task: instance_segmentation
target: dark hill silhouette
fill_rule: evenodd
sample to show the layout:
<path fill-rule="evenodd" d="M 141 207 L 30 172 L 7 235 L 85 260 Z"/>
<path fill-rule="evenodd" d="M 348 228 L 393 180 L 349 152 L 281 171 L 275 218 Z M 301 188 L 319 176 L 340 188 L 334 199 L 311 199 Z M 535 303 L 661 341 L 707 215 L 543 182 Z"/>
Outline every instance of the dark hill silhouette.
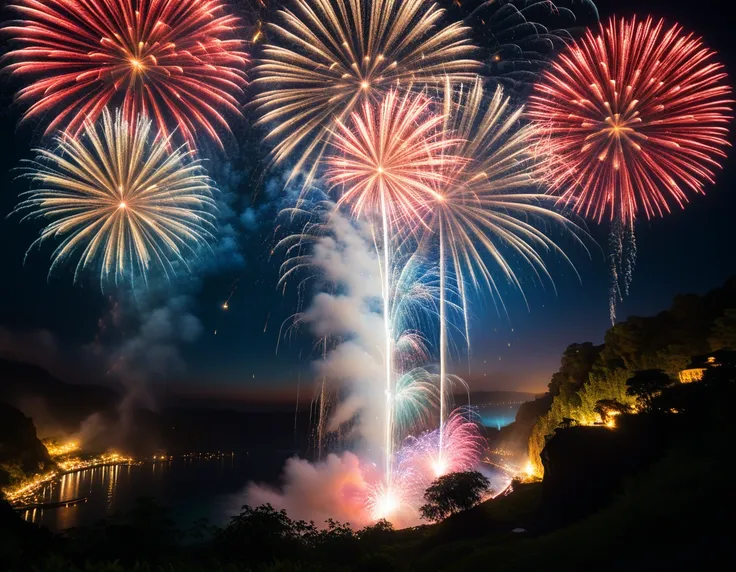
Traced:
<path fill-rule="evenodd" d="M 0 403 L 0 486 L 4 486 L 28 476 L 47 470 L 54 464 L 45 447 L 37 437 L 36 429 L 32 420 L 17 409 L 4 403 Z"/>
<path fill-rule="evenodd" d="M 32 364 L 0 359 L 0 400 L 15 406 L 34 418 L 41 427 L 68 433 L 77 431 L 84 420 L 96 413 L 113 413 L 121 399 L 120 394 L 108 387 L 97 385 L 87 385 L 68 383 L 57 378 L 41 367 Z"/>
<path fill-rule="evenodd" d="M 114 448 L 146 457 L 158 449 L 167 449 L 171 454 L 222 450 L 239 452 L 260 448 L 271 448 L 303 453 L 308 449 L 309 411 L 304 411 L 295 419 L 292 403 L 283 408 L 253 409 L 246 411 L 238 411 L 232 408 L 211 408 L 204 406 L 164 407 L 154 410 L 141 402 L 129 398 L 124 392 L 100 385 L 70 383 L 59 379 L 39 366 L 0 358 L 0 401 L 8 403 L 33 419 L 42 436 L 70 436 L 80 439 L 85 449 L 99 451 Z"/>

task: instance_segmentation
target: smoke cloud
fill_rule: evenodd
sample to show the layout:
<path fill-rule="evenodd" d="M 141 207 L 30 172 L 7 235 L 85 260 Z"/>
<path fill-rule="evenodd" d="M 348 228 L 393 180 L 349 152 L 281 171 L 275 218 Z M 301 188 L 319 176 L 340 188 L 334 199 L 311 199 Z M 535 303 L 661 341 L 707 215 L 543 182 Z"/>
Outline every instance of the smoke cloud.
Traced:
<path fill-rule="evenodd" d="M 364 469 L 359 458 L 353 453 L 347 452 L 339 456 L 331 453 L 324 462 L 312 463 L 302 459 L 294 458 L 287 460 L 283 474 L 283 488 L 279 490 L 263 485 L 249 484 L 246 490 L 247 503 L 254 507 L 268 503 L 278 510 L 285 509 L 292 519 L 311 520 L 318 526 L 323 526 L 326 520 L 330 518 L 360 528 L 370 523 L 371 519 L 366 510 L 365 501 L 369 486 L 364 477 Z"/>
<path fill-rule="evenodd" d="M 329 335 L 339 337 L 340 341 L 327 354 L 324 359 L 317 360 L 314 365 L 317 375 L 340 383 L 350 396 L 337 405 L 328 424 L 329 430 L 336 430 L 341 424 L 357 419 L 353 429 L 355 436 L 361 436 L 366 453 L 379 453 L 383 439 L 383 426 L 381 422 L 385 398 L 383 390 L 383 363 L 384 323 L 380 308 L 381 285 L 379 263 L 367 228 L 356 225 L 342 216 L 334 215 L 330 220 L 330 235 L 320 239 L 314 247 L 313 264 L 324 279 L 322 292 L 318 293 L 301 317 L 302 323 L 308 324 L 311 332 L 318 337 Z"/>
<path fill-rule="evenodd" d="M 379 264 L 369 231 L 334 213 L 329 220 L 329 233 L 317 241 L 311 254 L 314 271 L 321 277 L 318 289 L 307 309 L 298 316 L 298 323 L 319 339 L 325 335 L 337 340 L 323 357 L 313 363 L 317 378 L 325 377 L 343 388 L 346 395 L 333 410 L 327 423 L 328 431 L 337 431 L 347 424 L 351 431 L 347 436 L 361 457 L 354 453 L 330 454 L 324 462 L 312 463 L 295 457 L 287 461 L 282 477 L 282 488 L 278 490 L 267 486 L 250 484 L 245 491 L 246 502 L 252 506 L 269 503 L 276 508 L 286 510 L 292 518 L 312 520 L 319 526 L 329 517 L 359 528 L 373 521 L 366 504 L 371 489 L 381 479 L 374 464 L 362 462 L 360 457 L 379 459 L 383 440 L 384 375 L 382 354 L 384 325 L 380 302 L 381 288 Z"/>

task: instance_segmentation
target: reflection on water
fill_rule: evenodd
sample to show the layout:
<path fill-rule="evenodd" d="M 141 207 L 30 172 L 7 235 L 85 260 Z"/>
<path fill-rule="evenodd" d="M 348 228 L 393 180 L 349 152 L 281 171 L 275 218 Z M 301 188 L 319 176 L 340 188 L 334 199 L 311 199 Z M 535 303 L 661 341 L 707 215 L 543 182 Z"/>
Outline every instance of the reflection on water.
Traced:
<path fill-rule="evenodd" d="M 42 489 L 36 499 L 36 503 L 54 503 L 86 498 L 85 502 L 57 508 L 29 509 L 21 514 L 28 521 L 38 523 L 56 531 L 74 527 L 91 525 L 100 520 L 131 509 L 139 497 L 152 497 L 161 505 L 171 508 L 174 521 L 183 529 L 199 518 L 207 518 L 212 524 L 225 525 L 230 517 L 238 513 L 243 502 L 242 490 L 249 480 L 274 482 L 287 455 L 283 452 L 270 452 L 209 460 L 193 459 L 177 459 L 166 462 L 98 467 L 67 474 Z"/>

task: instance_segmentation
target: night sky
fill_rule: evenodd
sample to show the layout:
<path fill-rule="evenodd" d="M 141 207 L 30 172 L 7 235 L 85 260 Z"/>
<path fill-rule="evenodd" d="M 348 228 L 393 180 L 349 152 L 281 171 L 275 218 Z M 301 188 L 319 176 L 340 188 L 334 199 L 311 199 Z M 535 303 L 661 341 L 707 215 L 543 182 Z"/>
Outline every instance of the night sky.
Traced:
<path fill-rule="evenodd" d="M 163 364 L 151 364 L 144 360 L 137 370 L 153 392 L 242 398 L 267 397 L 294 398 L 298 379 L 309 385 L 311 340 L 307 334 L 283 341 L 276 355 L 280 326 L 297 308 L 293 289 L 284 294 L 276 289 L 278 262 L 270 257 L 282 174 L 265 170 L 267 148 L 260 143 L 261 132 L 251 127 L 252 113 L 246 111 L 246 120 L 232 120 L 237 141 L 228 142 L 229 161 L 215 156 L 207 165 L 222 191 L 226 228 L 215 259 L 197 268 L 196 276 L 135 297 L 117 290 L 102 294 L 93 276 L 73 285 L 71 268 L 47 277 L 50 247 L 33 251 L 24 264 L 24 252 L 38 234 L 38 225 L 7 217 L 28 182 L 16 179 L 20 162 L 33 156 L 31 148 L 44 142 L 39 124 L 18 124 L 22 109 L 11 101 L 20 83 L 0 75 L 0 171 L 3 183 L 0 192 L 0 353 L 22 356 L 78 379 L 101 381 L 116 376 L 117 361 L 135 340 L 146 349 L 147 342 L 140 328 L 154 308 L 166 307 L 174 330 L 167 340 L 159 339 Z M 466 378 L 474 389 L 544 390 L 567 344 L 587 340 L 600 343 L 609 324 L 607 298 L 609 278 L 604 253 L 608 229 L 590 225 L 589 231 L 602 247 L 590 246 L 590 253 L 563 241 L 581 276 L 582 284 L 562 260 L 548 259 L 558 293 L 525 280 L 529 311 L 520 296 L 509 289 L 505 294 L 508 316 L 498 314 L 490 300 L 473 298 L 471 374 L 462 355 L 452 370 Z M 715 186 L 708 186 L 706 196 L 692 196 L 688 207 L 663 219 L 637 223 L 638 261 L 631 294 L 619 307 L 619 319 L 633 314 L 648 315 L 667 309 L 676 293 L 701 293 L 718 286 L 736 271 L 734 211 L 736 207 L 736 164 L 730 156 Z M 736 66 L 736 43 L 721 1 L 603 0 L 597 3 L 602 19 L 612 14 L 649 13 L 675 19 L 705 38 L 707 43 L 719 52 L 733 77 Z M 238 3 L 248 21 L 253 22 L 245 1 Z M 221 306 L 231 294 L 228 311 Z"/>

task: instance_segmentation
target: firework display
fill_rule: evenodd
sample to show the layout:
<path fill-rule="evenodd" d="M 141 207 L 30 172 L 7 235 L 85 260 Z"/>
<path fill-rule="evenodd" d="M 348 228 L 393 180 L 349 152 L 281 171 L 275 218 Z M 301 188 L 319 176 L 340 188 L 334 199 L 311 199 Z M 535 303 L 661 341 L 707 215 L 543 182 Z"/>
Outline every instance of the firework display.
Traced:
<path fill-rule="evenodd" d="M 314 337 L 316 391 L 310 410 L 317 462 L 337 465 L 334 449 L 362 447 L 345 465 L 351 486 L 360 490 L 360 518 L 415 524 L 425 489 L 440 475 L 483 468 L 487 443 L 472 407 L 453 409 L 453 390 L 466 384 L 452 372 L 452 352 L 470 346 L 473 295 L 490 297 L 499 315 L 507 312 L 502 294 L 512 290 L 525 300 L 528 287 L 555 283 L 551 258 L 578 273 L 561 239 L 585 249 L 588 237 L 578 224 L 583 218 L 610 224 L 611 320 L 615 320 L 616 303 L 629 288 L 636 255 L 635 221 L 663 216 L 712 184 L 726 154 L 733 103 L 725 69 L 699 37 L 651 18 L 614 19 L 583 34 L 576 30 L 598 17 L 591 0 L 516 0 L 459 2 L 449 13 L 465 13 L 465 21 L 447 22 L 447 13 L 431 0 L 286 0 L 277 11 L 260 1 L 254 27 L 245 31 L 225 0 L 16 0 L 11 6 L 17 18 L 2 28 L 11 45 L 5 69 L 24 83 L 17 96 L 26 118 L 40 121 L 56 146 L 39 145 L 22 178 L 31 182 L 13 213 L 38 225 L 40 235 L 28 250 L 54 242 L 50 272 L 73 263 L 75 282 L 89 272 L 99 273 L 99 282 L 130 294 L 142 282 L 174 280 L 182 269 L 197 273 L 194 261 L 211 252 L 231 208 L 218 206 L 216 186 L 202 162 L 228 160 L 222 136 L 241 139 L 240 129 L 229 130 L 228 118 L 244 116 L 248 40 L 256 58 L 250 109 L 265 146 L 260 157 L 288 196 L 282 200 L 266 185 L 269 205 L 249 205 L 239 221 L 262 220 L 264 212 L 278 212 L 270 255 L 282 256 L 278 289 L 297 283 L 297 309 L 281 327 L 277 344 L 304 325 Z M 237 312 L 238 278 L 219 302 L 223 317 Z M 222 169 L 235 177 L 235 160 Z M 520 471 L 507 470 L 508 481 Z"/>
<path fill-rule="evenodd" d="M 611 319 L 615 322 L 615 303 L 618 296 L 618 275 L 624 271 L 624 289 L 628 290 L 635 257 L 634 222 L 642 215 L 649 219 L 667 214 L 673 206 L 684 207 L 688 200 L 688 193 L 703 193 L 705 183 L 714 181 L 716 171 L 728 145 L 728 127 L 731 117 L 731 90 L 723 67 L 699 37 L 685 33 L 679 25 L 667 27 L 664 21 L 613 18 L 597 32 L 589 30 L 584 37 L 556 60 L 537 85 L 531 97 L 528 116 L 540 125 L 542 146 L 548 157 L 544 172 L 550 191 L 559 195 L 561 203 L 582 215 L 600 222 L 606 219 L 613 223 L 611 271 L 614 277 L 611 299 Z"/>
<path fill-rule="evenodd" d="M 630 224 L 641 214 L 649 218 L 666 215 L 673 205 L 683 207 L 688 200 L 687 192 L 702 193 L 705 182 L 713 182 L 719 159 L 724 158 L 731 111 L 730 88 L 722 66 L 698 36 L 684 33 L 680 26 L 666 27 L 663 21 L 611 19 L 597 34 L 591 31 L 568 52 L 562 54 L 538 84 L 530 99 L 529 116 L 540 124 L 551 158 L 546 170 L 550 191 L 561 194 L 561 200 L 581 215 L 600 221 L 604 219 Z"/>
<path fill-rule="evenodd" d="M 447 171 L 447 176 L 433 196 L 427 241 L 437 244 L 441 285 L 439 289 L 440 325 L 439 357 L 440 365 L 440 416 L 439 449 L 443 452 L 443 428 L 447 410 L 445 398 L 447 336 L 446 285 L 448 276 L 455 276 L 460 297 L 466 339 L 469 344 L 467 301 L 468 289 L 476 290 L 483 285 L 502 306 L 499 285 L 500 280 L 524 292 L 517 274 L 519 269 L 530 270 L 535 277 L 552 280 L 542 256 L 549 251 L 565 254 L 549 235 L 549 224 L 555 224 L 563 230 L 576 228 L 571 222 L 553 209 L 553 202 L 540 188 L 532 143 L 537 133 L 536 126 L 519 124 L 524 107 L 512 105 L 503 88 L 497 87 L 490 98 L 486 98 L 480 77 L 470 87 L 455 89 L 449 83 L 445 86 L 443 132 L 454 134 L 458 142 L 454 149 L 456 166 Z"/>
<path fill-rule="evenodd" d="M 151 121 L 141 118 L 130 126 L 120 113 L 113 115 L 104 109 L 99 125 L 88 121 L 81 137 L 61 135 L 57 138 L 58 149 L 52 150 L 40 149 L 36 160 L 31 162 L 28 175 L 36 188 L 25 193 L 16 210 L 25 219 L 42 219 L 46 224 L 33 246 L 49 241 L 62 240 L 53 254 L 52 270 L 74 256 L 78 257 L 75 280 L 83 270 L 99 265 L 102 284 L 111 279 L 116 283 L 141 276 L 145 279 L 152 267 L 157 267 L 167 275 L 176 273 L 177 265 L 187 267 L 187 257 L 197 255 L 199 249 L 214 238 L 216 209 L 211 182 L 198 162 L 190 157 L 191 153 L 181 148 L 170 151 L 168 138 L 160 136 L 153 142 Z"/>
<path fill-rule="evenodd" d="M 335 130 L 334 120 L 345 121 L 353 109 L 366 102 L 380 102 L 385 93 L 393 89 L 422 89 L 427 86 L 440 85 L 446 76 L 457 82 L 471 80 L 481 64 L 472 59 L 475 50 L 468 38 L 467 27 L 459 23 L 442 26 L 444 11 L 428 0 L 296 0 L 290 9 L 280 9 L 280 24 L 270 24 L 273 39 L 281 42 L 266 45 L 256 71 L 255 86 L 262 88 L 253 100 L 261 115 L 260 123 L 273 126 L 267 137 L 276 141 L 273 156 L 277 163 L 292 155 L 296 156 L 293 173 L 306 169 L 308 182 L 315 178 L 320 159 Z"/>
<path fill-rule="evenodd" d="M 423 96 L 408 94 L 401 96 L 395 91 L 390 91 L 375 111 L 373 104 L 365 103 L 360 113 L 353 113 L 349 124 L 338 120 L 332 143 L 336 151 L 326 159 L 326 180 L 342 192 L 336 206 L 348 205 L 355 217 L 379 215 L 394 229 L 400 224 L 411 225 L 423 219 L 431 199 L 436 196 L 435 185 L 441 185 L 447 178 L 445 173 L 452 167 L 457 167 L 459 159 L 447 152 L 457 141 L 447 138 L 441 129 L 442 117 L 430 112 L 431 100 Z"/>
<path fill-rule="evenodd" d="M 88 118 L 94 121 L 107 105 L 120 106 L 125 120 L 133 124 L 140 113 L 155 118 L 159 130 L 165 137 L 175 128 L 190 145 L 194 145 L 199 130 L 221 145 L 219 131 L 229 131 L 225 113 L 240 115 L 240 102 L 246 82 L 244 71 L 249 56 L 244 50 L 245 41 L 233 34 L 240 28 L 238 19 L 227 12 L 226 4 L 219 0 L 20 0 L 12 6 L 21 18 L 4 27 L 4 32 L 18 46 L 6 55 L 13 62 L 7 66 L 12 73 L 33 80 L 18 93 L 19 102 L 30 104 L 24 118 L 49 119 L 46 133 L 62 127 L 78 134 Z"/>
<path fill-rule="evenodd" d="M 402 97 L 392 90 L 385 96 L 376 114 L 369 102 L 364 103 L 362 113 L 352 113 L 352 126 L 337 120 L 339 132 L 335 134 L 332 142 L 337 154 L 327 157 L 326 179 L 342 191 L 336 206 L 348 205 L 355 217 L 366 216 L 374 224 L 376 235 L 381 236 L 383 309 L 385 334 L 384 358 L 386 373 L 387 414 L 385 419 L 386 449 L 385 468 L 390 472 L 395 418 L 393 414 L 395 321 L 391 318 L 394 314 L 393 303 L 396 290 L 394 274 L 396 256 L 391 245 L 400 228 L 411 230 L 420 225 L 427 212 L 430 198 L 436 194 L 434 188 L 447 180 L 446 172 L 459 166 L 459 160 L 448 152 L 457 142 L 446 137 L 440 128 L 442 117 L 429 113 L 430 101 L 423 96 L 407 93 Z"/>

